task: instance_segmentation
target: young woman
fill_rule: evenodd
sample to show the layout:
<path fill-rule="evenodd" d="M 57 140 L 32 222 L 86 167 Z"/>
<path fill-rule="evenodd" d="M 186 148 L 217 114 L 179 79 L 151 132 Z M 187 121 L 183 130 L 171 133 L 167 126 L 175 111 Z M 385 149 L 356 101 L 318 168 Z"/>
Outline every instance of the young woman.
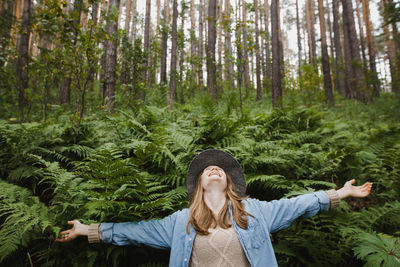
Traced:
<path fill-rule="evenodd" d="M 188 170 L 187 179 L 188 195 L 191 203 L 190 208 L 178 211 L 163 219 L 137 222 L 113 223 L 106 223 L 86 225 L 82 224 L 78 221 L 69 221 L 73 228 L 60 233 L 61 237 L 56 240 L 62 242 L 70 241 L 79 236 L 87 236 L 90 243 L 98 242 L 111 243 L 115 245 L 145 244 L 156 248 L 171 249 L 169 266 L 277 266 L 277 264 L 269 234 L 288 227 L 298 217 L 309 218 L 321 211 L 326 211 L 339 205 L 339 200 L 348 197 L 364 197 L 369 196 L 372 184 L 368 182 L 361 186 L 353 186 L 355 180 L 347 181 L 342 189 L 336 190 L 320 191 L 288 199 L 275 200 L 269 202 L 248 198 L 245 194 L 246 188 L 244 174 L 240 165 L 230 154 L 219 150 L 205 150 L 193 159 Z"/>

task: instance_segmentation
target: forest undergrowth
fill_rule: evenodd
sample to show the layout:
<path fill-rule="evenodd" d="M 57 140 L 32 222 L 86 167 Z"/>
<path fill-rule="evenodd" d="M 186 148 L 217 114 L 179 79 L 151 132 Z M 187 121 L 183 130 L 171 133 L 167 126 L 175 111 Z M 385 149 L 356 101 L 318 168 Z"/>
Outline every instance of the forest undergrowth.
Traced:
<path fill-rule="evenodd" d="M 246 175 L 248 196 L 263 200 L 269 200 L 295 196 L 304 193 L 341 187 L 345 181 L 355 178 L 358 185 L 371 180 L 374 189 L 368 198 L 342 201 L 339 208 L 309 219 L 299 219 L 288 228 L 271 236 L 279 266 L 400 266 L 400 99 L 392 94 L 384 94 L 373 103 L 367 105 L 346 100 L 339 100 L 333 108 L 323 105 L 292 107 L 287 103 L 287 108 L 274 110 L 259 103 L 245 103 L 241 108 L 236 99 L 228 95 L 215 106 L 208 98 L 199 98 L 188 104 L 176 104 L 171 111 L 157 104 L 132 106 L 111 114 L 100 110 L 91 110 L 78 128 L 74 114 L 57 110 L 49 114 L 45 122 L 33 122 L 20 124 L 8 119 L 0 120 L 0 266 L 164 266 L 168 264 L 168 251 L 133 246 L 119 247 L 106 244 L 89 244 L 83 237 L 67 244 L 54 242 L 60 230 L 68 228 L 67 220 L 78 219 L 85 223 L 135 221 L 162 218 L 188 205 L 185 177 L 187 168 L 192 158 L 203 149 L 217 148 L 231 153 L 241 164 Z"/>

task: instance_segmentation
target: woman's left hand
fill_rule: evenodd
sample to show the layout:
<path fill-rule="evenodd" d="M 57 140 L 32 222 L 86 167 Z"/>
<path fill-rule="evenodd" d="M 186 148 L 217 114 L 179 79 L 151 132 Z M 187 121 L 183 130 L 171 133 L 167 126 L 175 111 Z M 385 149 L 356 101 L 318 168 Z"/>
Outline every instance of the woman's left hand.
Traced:
<path fill-rule="evenodd" d="M 346 182 L 344 186 L 336 192 L 339 194 L 340 199 L 343 199 L 347 197 L 357 197 L 362 198 L 367 196 L 371 193 L 372 184 L 371 182 L 367 182 L 364 184 L 360 186 L 353 186 L 354 182 L 355 184 L 355 178 L 351 180 Z"/>

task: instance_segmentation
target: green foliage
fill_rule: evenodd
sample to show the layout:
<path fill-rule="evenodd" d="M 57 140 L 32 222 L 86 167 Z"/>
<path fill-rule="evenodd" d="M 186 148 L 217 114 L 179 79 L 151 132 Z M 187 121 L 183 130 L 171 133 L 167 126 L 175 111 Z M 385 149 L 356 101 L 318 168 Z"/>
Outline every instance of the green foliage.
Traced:
<path fill-rule="evenodd" d="M 378 234 L 362 233 L 358 235 L 356 245 L 353 250 L 357 257 L 366 261 L 365 266 L 400 266 L 400 239 L 392 236 L 383 234 Z"/>
<path fill-rule="evenodd" d="M 197 98 L 194 103 L 176 104 L 174 110 L 147 105 L 132 105 L 132 111 L 119 111 L 112 115 L 102 112 L 93 112 L 78 127 L 73 116 L 63 115 L 56 120 L 51 113 L 46 123 L 32 123 L 16 124 L 0 120 L 0 174 L 3 179 L 1 196 L 0 237 L 3 252 L 1 264 L 14 265 L 27 261 L 29 256 L 34 265 L 98 266 L 102 264 L 114 266 L 130 264 L 167 265 L 168 253 L 138 247 L 88 246 L 86 240 L 77 240 L 70 244 L 59 244 L 53 242 L 60 228 L 67 229 L 66 220 L 79 219 L 85 223 L 105 221 L 133 221 L 161 218 L 188 206 L 185 178 L 187 168 L 194 155 L 207 148 L 219 148 L 233 154 L 243 166 L 247 181 L 247 195 L 263 200 L 272 200 L 340 186 L 348 179 L 356 178 L 359 184 L 368 180 L 374 183 L 373 194 L 368 199 L 343 201 L 338 209 L 309 219 L 298 220 L 287 229 L 271 235 L 279 264 L 285 266 L 305 265 L 310 266 L 332 265 L 349 266 L 372 264 L 386 252 L 389 257 L 382 264 L 394 259 L 398 252 L 390 248 L 400 236 L 400 205 L 398 199 L 400 194 L 399 173 L 400 160 L 399 147 L 399 116 L 396 111 L 397 100 L 383 94 L 382 99 L 368 106 L 344 102 L 339 103 L 340 107 L 327 109 L 318 107 L 274 110 L 267 113 L 262 105 L 246 108 L 240 111 L 232 107 L 232 99 L 227 95 L 216 108 L 208 97 Z"/>

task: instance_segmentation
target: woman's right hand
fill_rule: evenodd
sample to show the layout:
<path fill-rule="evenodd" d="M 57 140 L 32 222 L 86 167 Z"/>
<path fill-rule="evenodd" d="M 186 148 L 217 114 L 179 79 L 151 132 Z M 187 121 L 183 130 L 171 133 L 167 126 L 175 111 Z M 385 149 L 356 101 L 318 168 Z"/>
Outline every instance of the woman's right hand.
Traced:
<path fill-rule="evenodd" d="M 75 220 L 76 221 L 68 221 L 69 226 L 70 225 L 73 225 L 72 229 L 67 230 L 60 232 L 61 237 L 57 238 L 56 241 L 59 242 L 68 242 L 74 240 L 76 237 L 81 236 L 87 236 L 88 234 L 88 230 L 89 226 L 81 223 L 79 221 Z"/>

